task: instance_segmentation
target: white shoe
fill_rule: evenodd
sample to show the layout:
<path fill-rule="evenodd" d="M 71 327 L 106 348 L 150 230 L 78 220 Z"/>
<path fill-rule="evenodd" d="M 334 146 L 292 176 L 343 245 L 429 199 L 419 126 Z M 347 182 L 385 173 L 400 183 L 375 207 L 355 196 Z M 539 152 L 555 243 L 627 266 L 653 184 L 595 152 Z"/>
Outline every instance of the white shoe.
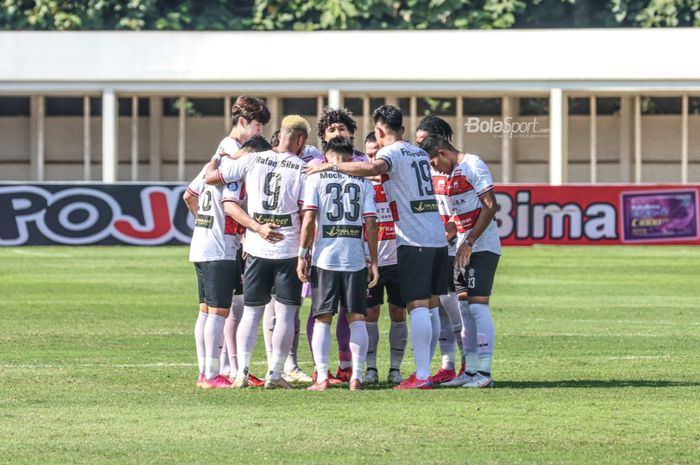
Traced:
<path fill-rule="evenodd" d="M 462 373 L 450 381 L 444 382 L 440 384 L 440 386 L 447 387 L 458 387 L 462 386 L 467 383 L 472 381 L 477 375 L 470 375 L 466 373 Z"/>
<path fill-rule="evenodd" d="M 244 388 L 249 386 L 248 382 L 247 377 L 239 377 L 237 376 L 233 381 L 231 387 L 235 389 L 239 389 Z"/>
<path fill-rule="evenodd" d="M 291 371 L 283 373 L 282 377 L 289 383 L 312 383 L 313 381 L 311 377 L 305 373 L 298 367 L 297 367 Z"/>
<path fill-rule="evenodd" d="M 389 371 L 388 376 L 388 382 L 392 384 L 398 384 L 400 383 L 404 380 L 399 370 L 393 369 Z"/>
<path fill-rule="evenodd" d="M 376 369 L 372 368 L 369 368 L 366 372 L 365 371 L 363 384 L 368 385 L 372 384 L 376 384 L 378 381 L 378 373 Z"/>
<path fill-rule="evenodd" d="M 471 379 L 472 380 L 461 386 L 467 388 L 491 388 L 494 386 L 493 379 L 489 376 L 485 376 L 479 373 Z"/>
<path fill-rule="evenodd" d="M 272 378 L 268 375 L 266 378 L 264 388 L 267 389 L 290 389 L 290 387 L 286 380 L 281 377 L 277 378 Z"/>

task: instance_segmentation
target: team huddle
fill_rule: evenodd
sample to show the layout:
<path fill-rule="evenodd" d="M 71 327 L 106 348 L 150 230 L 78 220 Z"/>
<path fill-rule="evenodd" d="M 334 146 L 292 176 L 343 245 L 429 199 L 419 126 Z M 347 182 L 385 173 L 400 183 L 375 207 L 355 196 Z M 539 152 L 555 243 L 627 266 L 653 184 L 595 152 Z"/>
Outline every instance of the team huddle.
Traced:
<path fill-rule="evenodd" d="M 323 151 L 306 144 L 312 128 L 302 116 L 286 115 L 270 143 L 260 135 L 271 114 L 260 99 L 240 96 L 232 106 L 232 130 L 189 186 L 183 197 L 195 220 L 189 259 L 196 268 L 200 306 L 194 330 L 199 370 L 197 385 L 202 388 L 240 388 L 251 386 L 289 389 L 293 384 L 306 383 L 311 391 L 322 391 L 335 384 L 348 383 L 351 391 L 378 382 L 377 357 L 380 309 L 387 297 L 391 324 L 389 333 L 390 365 L 387 380 L 397 389 L 432 389 L 435 385 L 486 388 L 494 386 L 491 371 L 495 333 L 489 307 L 489 298 L 501 250 L 494 216 L 497 208 L 491 173 L 479 156 L 460 152 L 451 144 L 452 128 L 436 115 L 423 118 L 415 135 L 417 146 L 403 139 L 404 130 L 401 109 L 386 104 L 373 111 L 374 130 L 365 137 L 365 155 L 354 148 L 355 121 L 346 109 L 325 108 L 317 124 Z M 312 298 L 307 333 L 314 369 L 312 377 L 302 371 L 298 363 L 301 306 L 304 297 Z M 268 369 L 264 381 L 252 375 L 250 368 L 262 319 Z M 331 326 L 335 314 L 339 361 L 335 376 L 330 372 Z M 404 380 L 400 368 L 409 338 L 416 367 Z M 439 345 L 442 356 L 441 369 L 431 376 L 431 362 Z"/>

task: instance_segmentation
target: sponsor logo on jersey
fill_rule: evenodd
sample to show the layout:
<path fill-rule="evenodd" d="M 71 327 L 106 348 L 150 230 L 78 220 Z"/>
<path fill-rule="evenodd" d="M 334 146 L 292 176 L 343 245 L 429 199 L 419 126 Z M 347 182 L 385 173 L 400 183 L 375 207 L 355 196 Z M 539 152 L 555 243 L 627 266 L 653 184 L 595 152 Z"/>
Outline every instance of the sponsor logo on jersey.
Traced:
<path fill-rule="evenodd" d="M 324 238 L 336 238 L 340 237 L 351 238 L 356 238 L 358 239 L 362 237 L 362 226 L 344 225 L 324 225 L 322 229 L 322 233 Z"/>
<path fill-rule="evenodd" d="M 474 225 L 480 214 L 481 210 L 482 209 L 478 208 L 470 212 L 463 213 L 459 213 L 454 216 L 455 222 L 457 229 L 461 234 L 471 229 Z"/>
<path fill-rule="evenodd" d="M 201 227 L 209 229 L 212 229 L 214 221 L 214 217 L 210 215 L 198 214 L 196 219 L 195 220 L 195 227 Z"/>
<path fill-rule="evenodd" d="M 413 213 L 417 213 L 438 212 L 438 205 L 436 200 L 431 199 L 429 200 L 419 200 L 410 202 L 410 206 Z"/>
<path fill-rule="evenodd" d="M 473 190 L 473 186 L 469 182 L 465 176 L 461 175 L 455 175 L 449 179 L 448 194 L 449 196 L 453 196 L 465 193 Z"/>
<path fill-rule="evenodd" d="M 440 176 L 434 176 L 432 177 L 434 189 L 435 194 L 444 196 L 448 195 L 448 181 L 446 176 L 438 175 Z"/>
<path fill-rule="evenodd" d="M 272 223 L 280 227 L 292 227 L 292 216 L 289 214 L 284 215 L 280 215 L 260 213 L 254 213 L 253 219 L 260 224 Z"/>
<path fill-rule="evenodd" d="M 378 241 L 394 240 L 396 239 L 395 226 L 393 222 L 386 223 L 377 223 L 378 229 Z"/>

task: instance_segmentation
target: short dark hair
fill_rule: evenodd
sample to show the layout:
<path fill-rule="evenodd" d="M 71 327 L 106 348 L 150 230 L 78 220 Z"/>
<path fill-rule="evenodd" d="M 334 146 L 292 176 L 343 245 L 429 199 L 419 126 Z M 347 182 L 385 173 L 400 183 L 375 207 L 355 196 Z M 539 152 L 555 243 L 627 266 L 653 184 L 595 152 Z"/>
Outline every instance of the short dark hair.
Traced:
<path fill-rule="evenodd" d="M 368 133 L 365 138 L 365 143 L 375 143 L 377 142 L 375 133 L 373 132 L 375 131 L 372 131 Z"/>
<path fill-rule="evenodd" d="M 232 106 L 231 115 L 233 127 L 237 125 L 239 118 L 243 117 L 248 123 L 255 120 L 264 125 L 268 123 L 270 119 L 270 113 L 264 102 L 259 98 L 247 96 L 239 96 Z"/>
<path fill-rule="evenodd" d="M 340 136 L 335 136 L 329 141 L 325 144 L 324 153 L 331 151 L 338 153 L 346 157 L 352 157 L 354 153 L 354 147 L 351 139 Z"/>
<path fill-rule="evenodd" d="M 242 145 L 241 150 L 246 149 L 252 153 L 262 152 L 267 151 L 272 149 L 272 145 L 261 135 L 256 135 L 251 138 Z"/>
<path fill-rule="evenodd" d="M 400 108 L 392 105 L 383 105 L 374 110 L 372 117 L 375 123 L 380 122 L 392 131 L 400 132 L 403 128 L 402 115 Z"/>
<path fill-rule="evenodd" d="M 453 135 L 453 131 L 450 125 L 443 119 L 437 116 L 433 115 L 429 115 L 422 119 L 419 124 L 416 130 L 420 130 L 428 132 L 430 134 L 438 134 L 442 136 L 449 141 L 451 141 Z"/>
<path fill-rule="evenodd" d="M 271 137 L 270 142 L 273 148 L 275 148 L 280 145 L 279 144 L 280 140 L 279 141 L 280 135 L 280 130 L 278 129 L 273 133 Z"/>
<path fill-rule="evenodd" d="M 445 149 L 453 151 L 458 151 L 452 145 L 448 139 L 441 135 L 437 134 L 431 133 L 420 143 L 420 147 L 427 152 L 430 158 L 437 157 L 439 149 Z"/>

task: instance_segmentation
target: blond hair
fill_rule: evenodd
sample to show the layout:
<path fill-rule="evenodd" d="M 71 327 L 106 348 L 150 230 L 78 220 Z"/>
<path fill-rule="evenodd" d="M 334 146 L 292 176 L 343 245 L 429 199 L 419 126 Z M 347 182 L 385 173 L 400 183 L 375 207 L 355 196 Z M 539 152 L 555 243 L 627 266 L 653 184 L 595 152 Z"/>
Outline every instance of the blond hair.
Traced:
<path fill-rule="evenodd" d="M 288 115 L 282 120 L 281 125 L 281 130 L 291 133 L 292 132 L 302 132 L 308 137 L 311 129 L 310 125 L 306 119 L 299 115 Z"/>

